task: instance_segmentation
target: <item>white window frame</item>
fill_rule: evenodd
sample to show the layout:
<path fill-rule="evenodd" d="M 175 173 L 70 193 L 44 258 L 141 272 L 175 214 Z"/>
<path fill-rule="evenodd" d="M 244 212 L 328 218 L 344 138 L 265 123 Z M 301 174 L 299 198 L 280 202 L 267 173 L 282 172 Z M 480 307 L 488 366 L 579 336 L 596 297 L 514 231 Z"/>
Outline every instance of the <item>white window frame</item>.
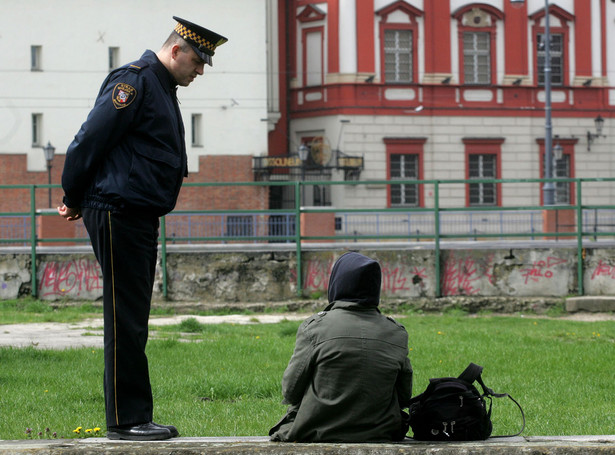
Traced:
<path fill-rule="evenodd" d="M 203 147 L 202 134 L 202 114 L 198 113 L 193 113 L 191 116 L 191 145 L 194 147 Z"/>
<path fill-rule="evenodd" d="M 119 68 L 120 64 L 119 62 L 120 52 L 120 48 L 111 46 L 108 49 L 108 68 L 109 72 L 117 68 Z"/>
<path fill-rule="evenodd" d="M 43 113 L 32 113 L 31 120 L 32 118 L 32 147 L 42 147 L 43 144 L 42 135 Z"/>
<path fill-rule="evenodd" d="M 42 71 L 42 45 L 31 45 L 31 71 Z"/>

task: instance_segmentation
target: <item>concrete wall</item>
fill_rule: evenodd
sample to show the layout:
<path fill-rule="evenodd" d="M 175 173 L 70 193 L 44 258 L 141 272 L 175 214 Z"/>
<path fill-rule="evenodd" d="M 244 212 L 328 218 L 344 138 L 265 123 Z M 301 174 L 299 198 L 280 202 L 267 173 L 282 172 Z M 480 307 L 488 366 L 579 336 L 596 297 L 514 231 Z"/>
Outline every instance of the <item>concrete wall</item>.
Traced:
<path fill-rule="evenodd" d="M 169 248 L 167 252 L 167 287 L 169 301 L 210 303 L 223 302 L 280 302 L 297 298 L 296 255 L 293 245 L 218 245 Z M 477 297 L 563 297 L 578 293 L 576 248 L 555 243 L 551 247 L 517 248 L 480 248 L 469 244 L 441 250 L 440 273 L 442 297 L 470 296 Z M 303 297 L 325 298 L 332 265 L 339 256 L 351 248 L 378 260 L 383 271 L 382 299 L 409 300 L 434 298 L 437 290 L 436 281 L 435 252 L 433 248 L 408 244 L 394 245 L 381 244 L 354 244 L 342 248 L 339 244 L 313 245 L 302 253 Z M 38 297 L 47 300 L 96 300 L 102 296 L 102 278 L 95 257 L 84 247 L 73 247 L 73 253 L 59 253 L 60 249 L 42 248 L 36 259 Z M 615 295 L 615 245 L 585 248 L 583 263 L 584 295 Z M 7 251 L 0 251 L 0 299 L 11 299 L 32 293 L 31 257 L 27 249 Z M 163 276 L 159 257 L 153 298 L 163 299 Z"/>

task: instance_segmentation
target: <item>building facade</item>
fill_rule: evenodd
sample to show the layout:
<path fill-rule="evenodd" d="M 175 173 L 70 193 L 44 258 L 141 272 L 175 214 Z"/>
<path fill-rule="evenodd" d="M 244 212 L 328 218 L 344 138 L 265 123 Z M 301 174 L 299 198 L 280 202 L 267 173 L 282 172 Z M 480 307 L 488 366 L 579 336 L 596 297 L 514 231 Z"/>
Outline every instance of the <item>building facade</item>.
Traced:
<path fill-rule="evenodd" d="M 615 176 L 615 108 L 615 0 L 607 0 L 269 0 L 179 0 L 171 3 L 160 0 L 107 1 L 85 0 L 3 0 L 0 5 L 0 47 L 5 57 L 0 73 L 0 184 L 31 184 L 60 183 L 64 152 L 92 107 L 101 82 L 110 70 L 138 58 L 147 47 L 156 51 L 174 27 L 173 14 L 201 24 L 230 38 L 216 53 L 213 67 L 189 87 L 179 89 L 189 160 L 189 182 L 213 182 L 294 180 L 346 182 L 350 184 L 304 186 L 301 205 L 357 209 L 416 208 L 433 207 L 436 202 L 445 207 L 496 207 L 545 204 L 541 183 L 530 183 L 513 187 L 482 181 L 476 184 L 454 183 L 436 190 L 431 184 L 389 184 L 395 180 L 542 179 L 550 163 L 553 177 L 602 178 Z M 291 186 L 184 188 L 177 209 L 287 209 L 296 204 Z M 603 185 L 586 192 L 588 203 L 615 204 L 615 185 Z M 29 208 L 29 194 L 25 191 L 3 192 L 0 209 Z M 558 204 L 575 203 L 575 184 L 557 183 L 554 198 Z M 57 151 L 49 173 L 42 147 L 51 143 Z M 547 18 L 550 32 L 550 65 L 545 65 Z M 37 191 L 37 207 L 47 207 L 46 190 Z M 50 206 L 61 203 L 61 190 L 54 189 Z M 551 134 L 547 134 L 546 107 L 551 104 Z M 551 83 L 548 91 L 544 68 L 550 66 Z"/>
<path fill-rule="evenodd" d="M 139 58 L 146 49 L 157 51 L 175 27 L 174 15 L 210 28 L 230 39 L 216 51 L 212 67 L 206 66 L 204 74 L 188 87 L 179 87 L 178 97 L 186 131 L 189 174 L 188 182 L 219 181 L 244 181 L 252 179 L 251 156 L 267 154 L 267 126 L 259 120 L 267 116 L 267 59 L 266 22 L 268 2 L 264 0 L 226 0 L 222 2 L 195 0 L 164 1 L 160 0 L 106 1 L 88 0 L 27 1 L 3 0 L 0 4 L 0 48 L 5 58 L 0 70 L 0 184 L 47 184 L 47 166 L 42 148 L 50 143 L 56 150 L 49 175 L 51 183 L 60 184 L 65 151 L 92 107 L 101 84 L 110 70 Z M 219 189 L 198 192 L 182 191 L 178 207 L 184 209 L 225 208 L 229 200 L 229 192 Z M 266 191 L 244 188 L 233 198 L 237 208 L 267 208 Z M 29 194 L 25 191 L 2 192 L 0 210 L 29 210 Z M 37 208 L 49 207 L 45 189 L 37 192 Z M 62 191 L 55 188 L 50 198 L 52 208 L 61 203 Z"/>
<path fill-rule="evenodd" d="M 611 0 L 485 0 L 480 2 L 463 0 L 281 0 L 277 2 L 279 24 L 277 46 L 279 78 L 276 82 L 281 100 L 279 111 L 270 111 L 269 160 L 254 162 L 257 179 L 290 179 L 361 180 L 365 185 L 334 185 L 326 192 L 316 185 L 307 187 L 306 204 L 353 208 L 434 207 L 434 187 L 427 185 L 383 185 L 380 181 L 452 179 L 493 179 L 544 178 L 546 149 L 550 122 L 552 177 L 599 178 L 615 176 L 614 144 L 615 72 L 615 2 Z M 464 207 L 544 205 L 541 183 L 527 184 L 513 189 L 494 183 L 447 185 L 439 195 L 441 204 L 451 207 Z M 556 204 L 574 203 L 575 189 L 572 183 L 557 183 L 553 193 Z M 614 204 L 615 188 L 611 185 L 598 188 L 589 197 L 596 204 Z M 550 37 L 551 87 L 547 90 L 545 68 L 547 18 Z M 288 198 L 278 193 L 271 203 L 282 206 Z M 308 158 L 300 160 L 301 145 L 308 146 Z M 550 103 L 551 121 L 545 115 Z M 304 175 L 297 177 L 298 166 Z"/>

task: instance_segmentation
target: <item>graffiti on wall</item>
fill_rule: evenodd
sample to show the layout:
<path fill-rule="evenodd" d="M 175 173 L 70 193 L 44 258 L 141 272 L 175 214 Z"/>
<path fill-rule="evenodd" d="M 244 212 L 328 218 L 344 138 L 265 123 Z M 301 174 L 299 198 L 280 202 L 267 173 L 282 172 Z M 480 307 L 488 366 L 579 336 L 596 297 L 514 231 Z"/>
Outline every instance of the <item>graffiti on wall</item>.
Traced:
<path fill-rule="evenodd" d="M 89 297 L 93 294 L 102 294 L 102 290 L 103 286 L 99 264 L 95 260 L 82 258 L 68 261 L 57 262 L 57 261 L 42 263 L 39 282 L 39 295 L 43 298 L 72 296 L 70 297 Z"/>
<path fill-rule="evenodd" d="M 524 278 L 527 285 L 529 281 L 537 282 L 543 279 L 549 279 L 553 277 L 555 267 L 559 265 L 567 262 L 567 260 L 549 256 L 546 260 L 542 260 L 534 261 L 531 267 L 521 270 L 521 274 Z"/>
<path fill-rule="evenodd" d="M 315 259 L 307 262 L 306 266 L 304 288 L 314 290 L 319 290 L 323 291 L 328 289 L 329 278 L 334 262 L 332 259 L 325 260 Z"/>
<path fill-rule="evenodd" d="M 481 283 L 486 279 L 488 283 L 493 284 L 493 276 L 491 272 L 494 259 L 494 254 L 488 254 L 479 261 L 470 255 L 464 256 L 454 251 L 452 251 L 445 262 L 442 277 L 442 294 L 446 296 L 461 295 L 473 295 L 478 294 L 481 290 Z"/>
<path fill-rule="evenodd" d="M 594 280 L 595 278 L 602 277 L 613 279 L 615 280 L 615 265 L 611 265 L 606 263 L 603 263 L 602 260 L 599 260 L 598 264 L 593 271 L 591 276 L 591 280 Z"/>
<path fill-rule="evenodd" d="M 382 274 L 382 292 L 389 295 L 411 292 L 413 286 L 417 286 L 424 287 L 424 281 L 428 279 L 426 269 L 414 266 L 413 267 L 397 264 L 389 264 L 386 262 L 380 262 Z M 335 261 L 331 259 L 326 260 L 314 259 L 306 262 L 304 289 L 315 291 L 317 290 L 324 291 L 328 289 L 330 274 Z"/>

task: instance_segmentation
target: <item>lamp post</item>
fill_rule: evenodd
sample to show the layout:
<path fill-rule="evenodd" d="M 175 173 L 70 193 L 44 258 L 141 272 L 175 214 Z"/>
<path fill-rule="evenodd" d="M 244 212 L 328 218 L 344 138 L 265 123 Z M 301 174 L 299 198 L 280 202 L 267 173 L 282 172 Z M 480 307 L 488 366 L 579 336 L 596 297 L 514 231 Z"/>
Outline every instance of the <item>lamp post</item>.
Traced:
<path fill-rule="evenodd" d="M 47 164 L 48 180 L 48 184 L 51 185 L 51 176 L 52 162 L 54 157 L 55 151 L 55 147 L 48 141 L 47 145 L 43 147 L 44 156 Z M 51 186 L 49 186 L 48 191 L 48 204 L 51 209 L 52 206 L 52 197 L 51 192 L 52 194 Z"/>
<path fill-rule="evenodd" d="M 553 160 L 552 137 L 551 106 L 551 62 L 550 49 L 551 43 L 550 34 L 549 11 L 549 1 L 545 0 L 545 20 L 544 45 L 545 51 L 544 74 L 545 100 L 545 149 L 544 172 L 544 179 L 551 179 L 553 176 Z M 555 197 L 555 185 L 553 181 L 548 181 L 543 184 L 543 205 L 553 205 Z M 521 6 L 526 0 L 510 0 L 513 6 Z"/>
<path fill-rule="evenodd" d="M 607 137 L 602 135 L 602 131 L 604 123 L 604 120 L 599 114 L 596 119 L 594 119 L 595 126 L 596 132 L 595 134 L 590 132 L 591 131 L 587 131 L 587 152 L 591 151 L 591 144 L 593 143 L 594 139 L 601 137 Z"/>
<path fill-rule="evenodd" d="M 304 143 L 301 143 L 298 149 L 298 154 L 301 161 L 301 182 L 305 182 L 305 166 L 308 156 L 310 148 Z M 301 205 L 304 206 L 304 194 L 305 190 L 302 186 L 301 191 Z"/>
<path fill-rule="evenodd" d="M 549 10 L 549 1 L 545 0 L 545 32 L 544 36 L 545 56 L 544 70 L 545 84 L 545 178 L 550 180 L 553 176 L 553 160 L 552 137 L 551 106 L 551 82 L 550 33 Z M 546 181 L 543 187 L 543 197 L 544 205 L 553 205 L 555 202 L 555 184 L 551 181 Z"/>

